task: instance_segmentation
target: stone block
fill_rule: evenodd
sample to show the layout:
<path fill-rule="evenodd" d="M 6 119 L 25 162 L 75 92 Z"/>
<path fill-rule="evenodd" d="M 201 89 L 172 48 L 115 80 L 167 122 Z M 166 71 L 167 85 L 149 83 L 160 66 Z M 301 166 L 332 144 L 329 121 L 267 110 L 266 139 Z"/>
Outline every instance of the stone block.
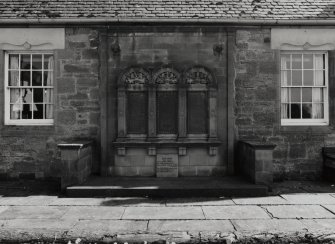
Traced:
<path fill-rule="evenodd" d="M 94 87 L 98 85 L 99 84 L 99 80 L 98 79 L 94 77 L 90 77 L 86 78 L 85 77 L 81 77 L 77 79 L 77 85 L 81 86 L 90 87 Z"/>
<path fill-rule="evenodd" d="M 57 91 L 59 94 L 70 93 L 74 93 L 75 91 L 75 83 L 74 78 L 70 77 L 62 78 L 57 78 L 56 83 L 57 81 Z"/>
<path fill-rule="evenodd" d="M 155 168 L 154 166 L 152 167 L 146 167 L 140 166 L 142 167 L 138 167 L 139 175 L 144 177 L 148 177 L 155 176 L 156 174 Z"/>
<path fill-rule="evenodd" d="M 92 124 L 96 125 L 100 125 L 100 113 L 92 112 L 91 112 L 89 114 L 89 123 Z"/>
<path fill-rule="evenodd" d="M 289 157 L 292 159 L 306 158 L 306 148 L 305 144 L 290 144 L 289 147 Z"/>
<path fill-rule="evenodd" d="M 71 110 L 64 110 L 62 111 L 58 111 L 57 114 L 57 124 L 62 125 L 74 125 L 76 122 L 76 112 Z"/>
<path fill-rule="evenodd" d="M 211 176 L 212 174 L 212 172 L 213 166 L 196 166 L 196 175 L 199 176 Z"/>
<path fill-rule="evenodd" d="M 183 166 L 178 168 L 179 174 L 179 176 L 184 177 L 192 176 L 196 176 L 197 174 L 196 169 L 193 165 L 192 167 Z"/>
<path fill-rule="evenodd" d="M 79 64 L 65 64 L 64 67 L 64 71 L 70 73 L 89 73 L 91 69 L 89 65 Z"/>

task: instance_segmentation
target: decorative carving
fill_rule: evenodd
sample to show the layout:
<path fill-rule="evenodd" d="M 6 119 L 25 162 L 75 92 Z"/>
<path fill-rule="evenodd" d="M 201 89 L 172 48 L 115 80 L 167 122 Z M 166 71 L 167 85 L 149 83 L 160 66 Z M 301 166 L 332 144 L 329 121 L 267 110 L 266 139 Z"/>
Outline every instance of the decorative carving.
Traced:
<path fill-rule="evenodd" d="M 149 82 L 150 78 L 150 74 L 145 69 L 137 67 L 128 69 L 121 77 L 119 83 L 121 86 L 125 86 L 127 90 L 145 90 L 147 85 Z"/>
<path fill-rule="evenodd" d="M 169 84 L 171 85 L 178 84 L 180 78 L 180 74 L 175 70 L 171 68 L 162 68 L 157 72 L 155 73 L 153 79 L 155 84 Z"/>
<path fill-rule="evenodd" d="M 280 45 L 281 49 L 285 50 L 289 49 L 290 50 L 294 49 L 292 50 L 331 50 L 335 49 L 335 45 L 332 43 L 326 43 L 319 45 L 315 45 L 311 44 L 308 42 L 307 42 L 302 45 L 293 44 L 289 43 L 284 43 Z"/>
<path fill-rule="evenodd" d="M 27 50 L 35 49 L 40 48 L 52 48 L 52 43 L 48 42 L 49 43 L 33 44 L 32 44 L 26 41 L 22 44 L 5 43 L 0 43 L 1 48 L 4 49 L 11 49 L 16 48 L 14 49 L 21 48 Z"/>
<path fill-rule="evenodd" d="M 203 67 L 192 67 L 192 68 L 186 71 L 184 79 L 185 79 L 185 83 L 190 85 L 197 84 L 209 85 L 213 83 L 213 76 Z"/>

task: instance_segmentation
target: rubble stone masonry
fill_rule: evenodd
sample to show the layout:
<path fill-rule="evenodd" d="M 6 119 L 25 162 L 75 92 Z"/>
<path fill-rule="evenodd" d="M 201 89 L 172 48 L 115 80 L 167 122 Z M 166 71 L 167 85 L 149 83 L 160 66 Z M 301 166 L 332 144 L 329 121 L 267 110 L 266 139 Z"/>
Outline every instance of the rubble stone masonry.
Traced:
<path fill-rule="evenodd" d="M 276 147 L 274 150 L 274 174 L 275 180 L 288 179 L 314 179 L 320 177 L 322 168 L 322 146 L 329 145 L 335 144 L 334 139 L 335 136 L 332 125 L 332 99 L 330 96 L 330 126 L 294 126 L 292 127 L 280 125 L 280 79 L 279 75 L 280 63 L 279 50 L 271 50 L 270 43 L 271 32 L 270 29 L 253 29 L 251 30 L 238 30 L 236 33 L 236 50 L 235 109 L 236 129 L 237 137 L 241 140 L 257 140 L 274 144 Z M 334 65 L 332 52 L 330 55 L 329 67 L 330 71 L 329 83 L 332 84 L 333 70 L 331 66 Z M 330 87 L 330 94 L 334 88 Z"/>
<path fill-rule="evenodd" d="M 55 50 L 55 80 L 54 89 L 55 101 L 54 126 L 9 126 L 3 124 L 3 106 L 1 106 L 0 145 L 0 178 L 28 178 L 32 179 L 39 178 L 58 177 L 61 171 L 60 166 L 60 153 L 56 144 L 69 140 L 78 139 L 97 139 L 100 133 L 99 128 L 100 124 L 99 85 L 98 31 L 87 28 L 66 28 L 66 42 L 64 50 Z M 94 160 L 99 161 L 97 152 Z"/>

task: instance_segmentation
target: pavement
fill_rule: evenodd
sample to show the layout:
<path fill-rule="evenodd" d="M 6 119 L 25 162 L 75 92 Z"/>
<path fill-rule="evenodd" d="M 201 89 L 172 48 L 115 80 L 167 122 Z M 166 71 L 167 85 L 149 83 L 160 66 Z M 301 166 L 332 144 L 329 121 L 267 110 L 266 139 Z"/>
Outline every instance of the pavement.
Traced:
<path fill-rule="evenodd" d="M 56 190 L 44 189 L 42 182 L 32 187 L 26 182 L 0 182 L 0 243 L 66 243 L 70 242 L 85 243 L 174 243 L 325 243 L 335 243 L 335 186 L 330 183 L 308 182 L 289 182 L 277 183 L 273 186 L 271 195 L 267 197 L 243 198 L 188 198 L 168 199 L 130 198 L 68 198 L 62 195 Z"/>

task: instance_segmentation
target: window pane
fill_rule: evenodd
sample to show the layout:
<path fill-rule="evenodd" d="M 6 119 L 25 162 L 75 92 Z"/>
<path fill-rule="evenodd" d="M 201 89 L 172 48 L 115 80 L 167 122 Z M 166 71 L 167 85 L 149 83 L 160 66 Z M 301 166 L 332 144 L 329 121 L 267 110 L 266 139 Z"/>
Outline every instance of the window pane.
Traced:
<path fill-rule="evenodd" d="M 147 130 L 147 94 L 144 92 L 128 92 L 127 95 L 127 129 L 128 133 L 133 134 L 146 134 Z"/>
<path fill-rule="evenodd" d="M 289 117 L 289 112 L 290 114 L 289 109 L 289 104 L 281 104 L 281 118 L 284 119 L 290 118 Z"/>
<path fill-rule="evenodd" d="M 9 71 L 8 76 L 9 87 L 10 86 L 18 86 L 20 85 L 19 80 L 19 71 Z"/>
<path fill-rule="evenodd" d="M 34 104 L 33 118 L 36 119 L 43 119 L 43 104 Z"/>
<path fill-rule="evenodd" d="M 10 103 L 22 103 L 22 99 L 19 98 L 21 98 L 20 95 L 20 89 L 10 89 Z"/>
<path fill-rule="evenodd" d="M 289 101 L 289 88 L 282 88 L 281 91 L 281 102 L 284 103 L 288 103 Z"/>
<path fill-rule="evenodd" d="M 193 134 L 207 134 L 208 132 L 208 124 L 207 126 L 208 117 L 207 113 L 208 109 L 208 105 L 207 100 L 208 102 L 207 93 L 205 92 L 188 92 L 187 101 L 187 123 L 188 133 Z"/>
<path fill-rule="evenodd" d="M 13 120 L 20 119 L 22 107 L 22 104 L 13 104 L 11 105 L 10 106 L 10 119 L 15 119 Z"/>
<path fill-rule="evenodd" d="M 32 74 L 32 85 L 35 86 L 42 86 L 42 72 L 40 71 L 33 71 Z"/>
<path fill-rule="evenodd" d="M 31 55 L 29 54 L 24 54 L 26 55 L 21 55 L 21 69 L 30 69 L 31 65 L 30 67 L 31 61 Z"/>
<path fill-rule="evenodd" d="M 282 71 L 281 74 L 281 82 L 282 86 L 291 86 L 291 72 L 290 70 L 288 71 Z"/>
<path fill-rule="evenodd" d="M 51 71 L 45 71 L 44 74 L 44 78 L 43 76 L 44 82 L 44 86 L 52 86 L 53 84 L 53 72 Z"/>
<path fill-rule="evenodd" d="M 322 102 L 324 101 L 323 94 L 323 88 L 313 88 L 313 102 Z"/>
<path fill-rule="evenodd" d="M 291 103 L 301 102 L 301 88 L 291 88 Z"/>
<path fill-rule="evenodd" d="M 177 129 L 178 117 L 177 115 L 178 111 L 178 95 L 176 91 L 163 91 L 165 92 L 159 91 L 161 92 L 157 92 L 157 115 L 156 113 L 157 119 L 157 133 L 160 134 L 175 134 L 177 133 Z"/>
<path fill-rule="evenodd" d="M 44 100 L 43 98 L 44 103 L 53 103 L 54 98 L 53 97 L 53 89 L 44 89 Z"/>
<path fill-rule="evenodd" d="M 293 70 L 292 73 L 292 85 L 295 86 L 301 86 L 302 84 L 302 70 Z"/>
<path fill-rule="evenodd" d="M 312 70 L 304 70 L 304 85 L 307 86 L 313 86 L 314 84 L 313 85 L 314 71 Z"/>
<path fill-rule="evenodd" d="M 310 102 L 311 104 L 312 100 L 312 88 L 302 88 L 302 102 Z"/>
<path fill-rule="evenodd" d="M 17 54 L 13 54 L 9 55 L 9 69 L 14 69 L 18 70 L 19 68 L 19 55 Z"/>
<path fill-rule="evenodd" d="M 302 118 L 306 118 L 311 119 L 312 117 L 312 104 L 302 104 Z"/>
<path fill-rule="evenodd" d="M 313 104 L 313 119 L 323 119 L 324 117 L 324 106 L 321 102 L 320 104 Z"/>
<path fill-rule="evenodd" d="M 27 89 L 22 89 L 22 95 L 23 103 L 26 103 L 31 104 L 33 100 L 32 97 L 32 89 L 26 88 Z"/>
<path fill-rule="evenodd" d="M 33 109 L 36 109 L 35 106 L 34 106 L 31 104 L 23 104 L 22 119 L 32 119 L 32 113 Z"/>
<path fill-rule="evenodd" d="M 302 68 L 307 69 L 313 69 L 314 65 L 313 67 L 313 54 L 305 54 L 303 55 L 304 61 L 304 67 Z"/>
<path fill-rule="evenodd" d="M 42 69 L 42 55 L 40 54 L 33 54 L 32 57 L 32 69 Z"/>
<path fill-rule="evenodd" d="M 300 54 L 293 54 L 292 57 L 292 69 L 302 69 L 302 55 Z"/>
<path fill-rule="evenodd" d="M 53 105 L 45 105 L 45 119 L 52 119 L 53 117 Z"/>
<path fill-rule="evenodd" d="M 51 70 L 53 69 L 53 56 L 51 55 L 44 55 L 44 69 Z"/>
<path fill-rule="evenodd" d="M 31 78 L 30 76 L 31 72 L 29 71 L 21 71 L 21 85 L 24 86 L 30 86 L 30 78 Z"/>
<path fill-rule="evenodd" d="M 281 58 L 281 68 L 282 70 L 287 69 L 291 69 L 290 57 L 289 53 L 288 55 L 282 55 Z"/>
<path fill-rule="evenodd" d="M 324 55 L 322 54 L 316 54 L 315 57 L 315 69 L 320 70 L 324 69 Z"/>
<path fill-rule="evenodd" d="M 324 86 L 325 84 L 325 78 L 324 71 L 315 71 L 315 85 L 318 86 Z"/>
<path fill-rule="evenodd" d="M 37 88 L 33 89 L 34 104 L 35 103 L 43 103 L 43 89 L 39 88 Z"/>
<path fill-rule="evenodd" d="M 294 119 L 300 119 L 301 117 L 301 108 L 300 106 L 302 105 L 298 104 L 291 104 L 291 118 Z"/>

